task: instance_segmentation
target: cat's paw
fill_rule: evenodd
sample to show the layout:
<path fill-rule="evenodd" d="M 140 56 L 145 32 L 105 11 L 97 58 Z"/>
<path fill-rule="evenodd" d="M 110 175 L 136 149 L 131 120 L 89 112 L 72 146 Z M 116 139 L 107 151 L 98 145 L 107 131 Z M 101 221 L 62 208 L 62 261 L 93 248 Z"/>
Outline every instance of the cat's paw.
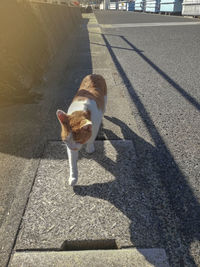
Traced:
<path fill-rule="evenodd" d="M 75 186 L 78 180 L 78 178 L 74 177 L 69 177 L 69 185 L 71 186 Z"/>
<path fill-rule="evenodd" d="M 95 150 L 94 144 L 87 144 L 86 148 L 86 152 L 90 154 L 94 152 Z"/>

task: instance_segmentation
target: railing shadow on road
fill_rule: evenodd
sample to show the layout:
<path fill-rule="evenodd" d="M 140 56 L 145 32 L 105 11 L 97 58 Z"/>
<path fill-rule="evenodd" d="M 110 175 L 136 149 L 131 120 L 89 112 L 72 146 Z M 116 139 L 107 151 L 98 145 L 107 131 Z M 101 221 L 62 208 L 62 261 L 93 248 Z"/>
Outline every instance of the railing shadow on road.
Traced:
<path fill-rule="evenodd" d="M 129 41 L 128 41 L 126 37 L 122 35 L 109 34 L 105 33 L 107 34 L 102 34 L 102 35 L 107 47 L 108 41 L 106 37 L 104 36 L 112 36 L 119 37 L 131 47 L 132 48 L 127 48 L 109 45 L 110 49 L 116 48 L 117 49 L 130 51 L 134 51 L 135 52 L 147 63 L 158 73 L 175 89 L 179 92 L 181 96 L 182 96 L 191 104 L 198 110 L 200 111 L 200 103 L 192 96 L 187 92 L 176 82 L 152 61 L 146 56 L 142 53 L 144 53 L 144 51 L 139 49 Z M 93 44 L 101 46 L 106 46 L 103 44 L 93 43 Z"/>
<path fill-rule="evenodd" d="M 162 214 L 160 218 L 161 225 L 160 234 L 162 241 L 161 243 L 166 250 L 170 261 L 170 266 L 197 266 L 190 250 L 192 243 L 200 240 L 199 232 L 200 226 L 200 205 L 185 177 L 158 131 L 152 119 L 145 108 L 124 70 L 114 53 L 105 35 L 101 34 L 103 38 L 117 69 L 121 76 L 127 88 L 128 92 L 138 111 L 147 129 L 155 144 L 155 148 L 140 138 L 134 133 L 122 122 L 115 118 L 107 118 L 121 127 L 125 139 L 127 139 L 127 134 L 132 137 L 137 153 L 137 162 L 144 162 L 142 169 L 146 170 L 146 176 L 142 177 L 139 182 L 143 183 L 147 178 L 148 169 L 150 165 L 154 166 L 157 174 L 156 178 L 162 184 L 162 192 L 167 196 L 168 206 L 170 209 L 171 217 L 166 214 Z M 117 200 L 109 199 L 106 189 L 108 185 L 104 184 L 94 184 L 94 185 L 82 187 L 77 185 L 74 189 L 77 194 L 84 195 L 90 195 L 94 197 L 106 199 L 111 202 L 132 220 L 132 213 L 127 212 L 119 205 Z M 137 237 L 134 232 L 133 220 L 130 227 L 132 243 L 137 243 Z M 191 103 L 199 109 L 198 103 L 193 98 L 189 97 Z M 104 130 L 108 137 L 114 137 L 114 133 L 112 133 L 108 130 Z M 155 199 L 161 199 L 159 191 L 155 194 Z M 119 178 L 119 174 L 113 172 L 117 179 Z M 145 57 L 144 59 L 150 64 L 150 60 Z M 169 78 L 168 80 L 175 86 L 174 82 Z M 161 74 L 168 78 L 161 70 Z M 187 93 L 183 93 L 184 97 L 187 97 Z M 156 66 L 152 65 L 155 69 L 159 70 Z M 109 172 L 109 167 L 104 166 Z M 156 184 L 153 184 L 156 192 Z M 178 86 L 178 87 L 182 93 L 182 89 Z M 132 179 L 138 179 L 138 176 Z M 164 201 L 162 206 L 165 206 Z M 141 178 L 141 173 L 139 175 Z"/>
<path fill-rule="evenodd" d="M 171 78 L 162 70 L 146 56 L 135 46 L 123 36 L 119 36 L 135 51 L 136 51 L 139 56 L 147 63 L 156 71 L 174 88 L 191 104 L 198 110 L 200 111 L 200 103 L 198 103 L 198 101 L 188 93 L 176 82 Z"/>
<path fill-rule="evenodd" d="M 112 44 L 112 48 L 120 49 L 121 50 L 134 51 L 138 52 L 139 51 L 132 48 L 128 49 L 130 48 L 118 47 L 120 46 L 113 46 Z M 99 46 L 106 46 L 104 44 L 94 43 L 96 42 L 91 42 L 91 44 Z M 145 51 L 142 50 L 139 50 L 141 53 Z"/>

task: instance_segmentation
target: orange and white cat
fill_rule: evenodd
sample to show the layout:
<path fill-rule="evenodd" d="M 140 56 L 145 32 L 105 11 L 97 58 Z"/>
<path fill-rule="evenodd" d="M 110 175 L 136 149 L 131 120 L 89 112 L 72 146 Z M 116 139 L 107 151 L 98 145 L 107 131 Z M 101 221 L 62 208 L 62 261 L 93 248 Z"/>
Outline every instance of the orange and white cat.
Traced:
<path fill-rule="evenodd" d="M 71 104 L 66 114 L 63 110 L 57 110 L 57 116 L 60 122 L 61 126 L 61 136 L 62 140 L 66 143 L 69 162 L 70 170 L 69 185 L 73 186 L 77 183 L 78 179 L 78 170 L 77 168 L 78 152 L 81 148 L 83 144 L 87 144 L 86 146 L 86 150 L 88 153 L 92 153 L 95 151 L 94 144 L 102 119 L 105 110 L 107 99 L 107 87 L 104 78 L 100 75 L 92 74 L 85 77 L 82 81 L 80 87 Z"/>

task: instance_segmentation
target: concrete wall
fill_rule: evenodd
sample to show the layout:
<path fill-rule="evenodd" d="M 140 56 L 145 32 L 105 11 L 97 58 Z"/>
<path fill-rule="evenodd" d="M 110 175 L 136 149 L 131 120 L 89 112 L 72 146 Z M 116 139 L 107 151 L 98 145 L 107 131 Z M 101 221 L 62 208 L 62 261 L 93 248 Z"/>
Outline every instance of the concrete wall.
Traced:
<path fill-rule="evenodd" d="M 8 100 L 14 96 L 21 95 L 24 93 L 41 80 L 50 60 L 54 57 L 59 48 L 66 42 L 67 46 L 67 40 L 72 31 L 76 29 L 81 19 L 80 9 L 75 7 L 69 7 L 66 5 L 62 5 L 43 3 L 32 2 L 12 0 L 1 0 L 0 3 L 0 102 Z"/>
<path fill-rule="evenodd" d="M 187 15 L 200 16 L 200 0 L 184 0 L 183 3 L 182 15 Z"/>

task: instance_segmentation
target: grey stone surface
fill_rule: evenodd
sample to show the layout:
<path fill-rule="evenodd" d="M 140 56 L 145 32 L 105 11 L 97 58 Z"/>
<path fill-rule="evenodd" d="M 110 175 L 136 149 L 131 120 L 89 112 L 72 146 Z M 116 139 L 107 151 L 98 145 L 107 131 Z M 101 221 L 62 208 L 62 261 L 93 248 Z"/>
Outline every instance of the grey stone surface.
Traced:
<path fill-rule="evenodd" d="M 3 224 L 1 225 L 0 232 L 0 246 L 1 244 L 0 250 L 1 248 L 0 255 L 0 266 L 6 266 L 6 264 L 9 258 L 9 255 L 13 246 L 13 244 L 16 234 L 16 232 L 19 227 L 25 204 L 26 206 L 26 201 L 30 192 L 30 189 L 35 176 L 36 171 L 39 163 L 39 159 L 34 159 L 30 160 L 24 160 L 24 169 L 22 173 L 21 171 L 21 180 L 16 190 L 17 197 L 13 200 L 12 206 L 7 215 L 8 216 L 5 216 Z"/>
<path fill-rule="evenodd" d="M 5 251 L 1 251 L 0 254 L 0 266 L 6 266 L 7 262 L 8 262 L 8 252 L 7 251 L 3 252 Z"/>
<path fill-rule="evenodd" d="M 21 266 L 30 267 L 90 267 L 155 267 L 169 267 L 168 261 L 165 253 L 164 249 L 153 248 L 155 249 L 132 249 L 110 250 L 84 251 L 57 252 L 23 252 L 15 253 L 13 257 L 12 261 L 9 267 L 17 267 Z"/>
<path fill-rule="evenodd" d="M 50 142 L 47 147 L 44 153 L 44 158 L 41 160 L 36 179 L 23 220 L 15 248 L 16 250 L 35 249 L 60 249 L 65 241 L 104 240 L 116 240 L 118 247 L 134 246 L 141 247 L 156 247 L 160 239 L 159 224 L 159 220 L 156 216 L 153 209 L 150 204 L 150 195 L 146 192 L 134 181 L 133 176 L 135 165 L 135 152 L 131 141 L 117 140 L 119 141 L 95 141 L 96 152 L 92 155 L 88 156 L 83 149 L 78 163 L 79 173 L 79 178 L 78 185 L 73 188 L 68 185 L 67 180 L 69 173 L 69 169 L 65 146 L 60 142 Z"/>

